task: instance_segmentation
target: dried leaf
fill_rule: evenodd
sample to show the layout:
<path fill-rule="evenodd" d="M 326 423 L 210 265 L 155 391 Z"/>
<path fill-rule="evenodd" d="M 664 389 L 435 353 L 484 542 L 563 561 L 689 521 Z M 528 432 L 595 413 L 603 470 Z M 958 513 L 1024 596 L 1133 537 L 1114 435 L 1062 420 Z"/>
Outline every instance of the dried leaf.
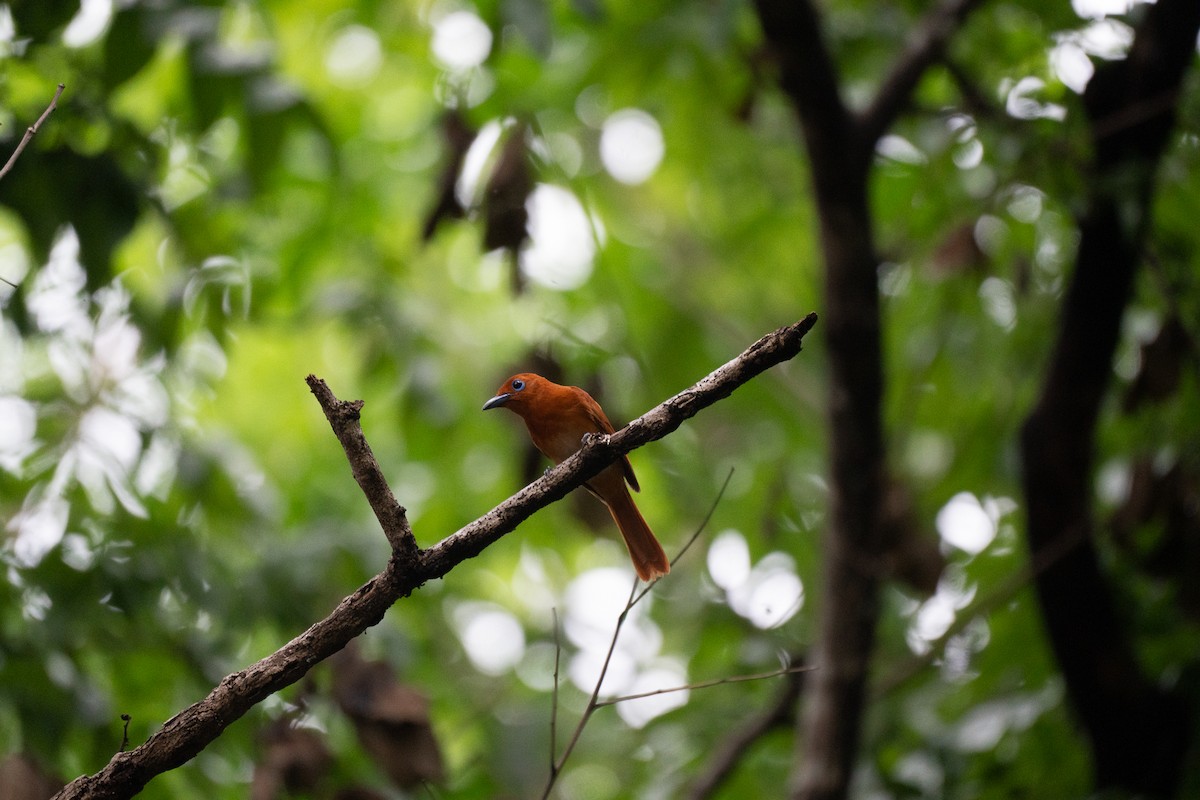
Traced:
<path fill-rule="evenodd" d="M 422 692 L 397 680 L 390 665 L 381 661 L 365 661 L 355 648 L 348 648 L 333 660 L 334 697 L 339 706 L 352 721 L 364 750 L 400 789 L 408 789 L 426 782 L 441 782 L 444 772 L 440 749 L 430 723 L 428 699 Z"/>
<path fill-rule="evenodd" d="M 931 255 L 929 264 L 933 272 L 938 275 L 947 275 L 978 270 L 987 265 L 987 256 L 979 246 L 975 233 L 975 220 L 970 220 L 955 227 L 948 232 Z"/>
<path fill-rule="evenodd" d="M 1122 400 L 1122 408 L 1127 413 L 1134 412 L 1145 404 L 1159 402 L 1171 396 L 1178 389 L 1185 360 L 1196 352 L 1196 346 L 1178 316 L 1171 316 L 1166 320 L 1153 340 L 1142 345 L 1139 371 L 1127 389 Z"/>
<path fill-rule="evenodd" d="M 520 248 L 528 238 L 528 215 L 526 203 L 535 185 L 528 153 L 526 125 L 519 124 L 510 132 L 486 186 L 483 200 L 484 224 L 484 250 L 504 249 L 510 255 L 512 283 L 515 292 L 520 293 L 524 287 L 523 277 L 518 262 Z"/>
<path fill-rule="evenodd" d="M 476 134 L 457 109 L 452 109 L 442 119 L 442 134 L 447 150 L 447 161 L 439 179 L 439 191 L 438 198 L 431 211 L 427 214 L 422 236 L 423 241 L 430 241 L 442 220 L 463 218 L 465 210 L 460 203 L 456 190 L 464 159 Z"/>
<path fill-rule="evenodd" d="M 328 774 L 332 763 L 332 756 L 320 735 L 309 729 L 297 727 L 292 720 L 285 718 L 274 721 L 262 733 L 262 740 L 265 746 L 261 761 L 255 766 L 250 795 L 253 800 L 273 800 L 288 794 L 311 794 Z"/>
<path fill-rule="evenodd" d="M 905 485 L 893 479 L 889 481 L 886 488 L 882 511 L 889 572 L 898 580 L 922 596 L 932 596 L 935 592 L 946 562 L 936 537 L 922 531 L 918 522 L 911 493 Z"/>
<path fill-rule="evenodd" d="M 514 126 L 503 145 L 501 152 L 486 186 L 483 202 L 485 217 L 485 230 L 484 245 L 487 250 L 503 248 L 515 254 L 528 236 L 526 201 L 533 188 L 533 178 L 527 150 L 527 129 L 523 124 Z"/>

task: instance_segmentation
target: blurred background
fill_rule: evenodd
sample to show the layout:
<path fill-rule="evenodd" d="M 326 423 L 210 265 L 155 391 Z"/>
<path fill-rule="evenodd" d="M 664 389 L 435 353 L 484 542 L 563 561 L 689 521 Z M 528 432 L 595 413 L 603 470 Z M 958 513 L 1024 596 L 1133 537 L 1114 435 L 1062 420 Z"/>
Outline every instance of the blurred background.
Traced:
<path fill-rule="evenodd" d="M 358 0 L 85 0 L 0 3 L 0 154 L 5 160 L 63 82 L 62 100 L 0 185 L 0 750 L 0 792 L 98 771 L 127 736 L 134 746 L 230 673 L 278 649 L 384 567 L 390 552 L 303 377 L 314 372 L 342 399 L 364 398 L 363 428 L 422 546 L 430 546 L 508 497 L 546 468 L 515 416 L 478 410 L 507 374 L 528 370 L 589 389 L 618 426 L 693 383 L 768 331 L 822 309 L 820 249 L 803 141 L 752 7 L 738 0 Z M 1138 9 L 1122 2 L 998 0 L 975 13 L 916 89 L 913 107 L 878 144 L 870 185 L 884 300 L 885 416 L 898 566 L 886 589 L 853 797 L 874 798 L 1083 797 L 1094 773 L 1043 633 L 1023 540 L 1016 432 L 1036 397 L 1075 248 L 1089 147 L 1079 98 L 1098 63 L 1125 56 Z M 560 658 L 559 748 L 585 706 L 634 575 L 604 507 L 579 492 L 398 604 L 343 657 L 257 707 L 187 765 L 154 779 L 143 797 L 538 797 L 547 778 L 556 655 Z M 641 510 L 673 557 L 730 483 L 698 541 L 625 623 L 601 694 L 622 695 L 760 672 L 803 659 L 815 640 L 826 510 L 826 365 L 819 322 L 800 354 L 633 456 Z M 1194 687 L 1200 615 L 1200 402 L 1197 378 L 1200 95 L 1190 82 L 1160 176 L 1150 252 L 1121 336 L 1113 396 L 1103 409 L 1094 489 L 1101 555 L 1144 670 L 1157 684 Z M 558 798 L 780 797 L 795 764 L 795 678 L 782 677 L 655 696 L 598 710 L 558 781 Z M 869 99 L 926 5 L 832 0 L 822 7 L 825 33 L 851 107 Z M 773 706 L 782 709 L 710 788 L 698 788 L 731 735 Z"/>

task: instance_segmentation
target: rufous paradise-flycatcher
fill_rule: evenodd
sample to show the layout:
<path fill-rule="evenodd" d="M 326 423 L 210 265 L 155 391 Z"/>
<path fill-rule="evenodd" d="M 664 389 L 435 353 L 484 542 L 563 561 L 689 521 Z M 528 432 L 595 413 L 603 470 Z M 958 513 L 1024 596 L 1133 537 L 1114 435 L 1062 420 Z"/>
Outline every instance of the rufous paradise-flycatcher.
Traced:
<path fill-rule="evenodd" d="M 487 410 L 503 406 L 516 413 L 524 420 L 533 444 L 556 464 L 566 460 L 580 448 L 584 436 L 588 434 L 612 434 L 614 429 L 601 407 L 586 391 L 577 387 L 560 385 L 533 373 L 520 373 L 509 378 L 482 407 Z M 584 486 L 607 506 L 623 537 L 638 576 L 646 582 L 669 573 L 670 565 L 664 551 L 633 501 L 629 487 L 638 492 L 639 486 L 628 458 L 624 456 L 587 481 Z"/>

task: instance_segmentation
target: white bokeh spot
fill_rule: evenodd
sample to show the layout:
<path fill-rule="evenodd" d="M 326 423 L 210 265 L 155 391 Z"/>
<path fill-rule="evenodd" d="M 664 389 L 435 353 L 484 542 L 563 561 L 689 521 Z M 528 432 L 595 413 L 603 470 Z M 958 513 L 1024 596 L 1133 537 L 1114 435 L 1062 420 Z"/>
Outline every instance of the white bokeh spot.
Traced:
<path fill-rule="evenodd" d="M 534 282 L 552 289 L 563 291 L 575 289 L 583 285 L 590 278 L 597 249 L 597 234 L 592 221 L 575 195 L 567 189 L 549 184 L 538 184 L 527 201 L 529 243 L 521 252 L 520 261 L 523 272 Z"/>
<path fill-rule="evenodd" d="M 952 497 L 938 512 L 935 522 L 940 537 L 947 543 L 971 555 L 979 554 L 990 545 L 999 531 L 1001 518 L 1017 508 L 1017 504 L 1008 497 L 985 497 L 982 501 L 970 492 L 960 492 Z"/>
<path fill-rule="evenodd" d="M 615 112 L 606 119 L 602 128 L 600 140 L 600 156 L 605 168 L 613 178 L 623 183 L 634 185 L 644 182 L 657 170 L 666 151 L 661 128 L 656 120 L 648 113 L 639 109 L 627 108 Z"/>
<path fill-rule="evenodd" d="M 444 66 L 451 70 L 464 71 L 480 66 L 487 58 L 491 50 L 493 38 L 492 32 L 481 18 L 470 11 L 460 10 L 445 15 L 433 22 L 433 36 L 431 46 L 434 57 Z"/>
<path fill-rule="evenodd" d="M 80 48 L 88 45 L 97 40 L 106 30 L 111 20 L 113 11 L 113 0 L 81 0 L 79 11 L 63 30 L 62 39 L 65 45 L 72 48 Z"/>
<path fill-rule="evenodd" d="M 464 603 L 454 610 L 453 617 L 458 634 L 469 659 L 480 672 L 491 675 L 501 675 L 515 667 L 523 658 L 525 651 L 524 631 L 515 616 L 501 607 L 486 603 Z"/>
<path fill-rule="evenodd" d="M 14 396 L 0 396 L 0 469 L 19 476 L 23 461 L 36 450 L 35 436 L 37 424 L 37 412 L 35 406 L 23 398 Z"/>
<path fill-rule="evenodd" d="M 734 589 L 744 583 L 749 577 L 751 570 L 751 559 L 748 546 L 743 536 L 735 530 L 727 530 L 720 533 L 710 545 L 707 557 L 707 566 L 711 577 L 716 585 L 727 591 Z"/>
<path fill-rule="evenodd" d="M 655 693 L 651 696 L 623 701 L 617 705 L 618 714 L 630 727 L 641 728 L 656 717 L 687 704 L 690 694 L 688 690 Z M 626 694 L 631 695 L 653 692 L 659 692 L 663 689 L 671 689 L 687 684 L 687 674 L 683 666 L 663 659 L 658 663 L 638 674 L 629 685 Z"/>
<path fill-rule="evenodd" d="M 769 553 L 753 565 L 746 541 L 740 532 L 730 529 L 721 533 L 710 546 L 707 558 L 707 566 L 714 583 L 724 590 L 730 608 L 758 628 L 769 629 L 782 625 L 803 607 L 805 587 L 796 572 L 794 561 L 790 555 L 776 551 Z"/>
<path fill-rule="evenodd" d="M 327 50 L 325 57 L 326 70 L 335 81 L 344 85 L 354 84 L 369 80 L 377 74 L 383 63 L 382 45 L 377 34 L 369 28 L 359 25 L 350 25 L 340 31 Z"/>

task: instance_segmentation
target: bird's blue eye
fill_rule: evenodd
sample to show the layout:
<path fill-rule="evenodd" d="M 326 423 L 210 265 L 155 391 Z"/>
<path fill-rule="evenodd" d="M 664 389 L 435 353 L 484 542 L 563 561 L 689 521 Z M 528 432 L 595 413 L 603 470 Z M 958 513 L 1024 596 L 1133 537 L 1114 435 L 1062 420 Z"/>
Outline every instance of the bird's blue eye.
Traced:
<path fill-rule="evenodd" d="M 516 391 L 522 391 L 525 387 L 525 381 L 518 379 L 514 379 L 511 384 L 512 389 Z"/>

